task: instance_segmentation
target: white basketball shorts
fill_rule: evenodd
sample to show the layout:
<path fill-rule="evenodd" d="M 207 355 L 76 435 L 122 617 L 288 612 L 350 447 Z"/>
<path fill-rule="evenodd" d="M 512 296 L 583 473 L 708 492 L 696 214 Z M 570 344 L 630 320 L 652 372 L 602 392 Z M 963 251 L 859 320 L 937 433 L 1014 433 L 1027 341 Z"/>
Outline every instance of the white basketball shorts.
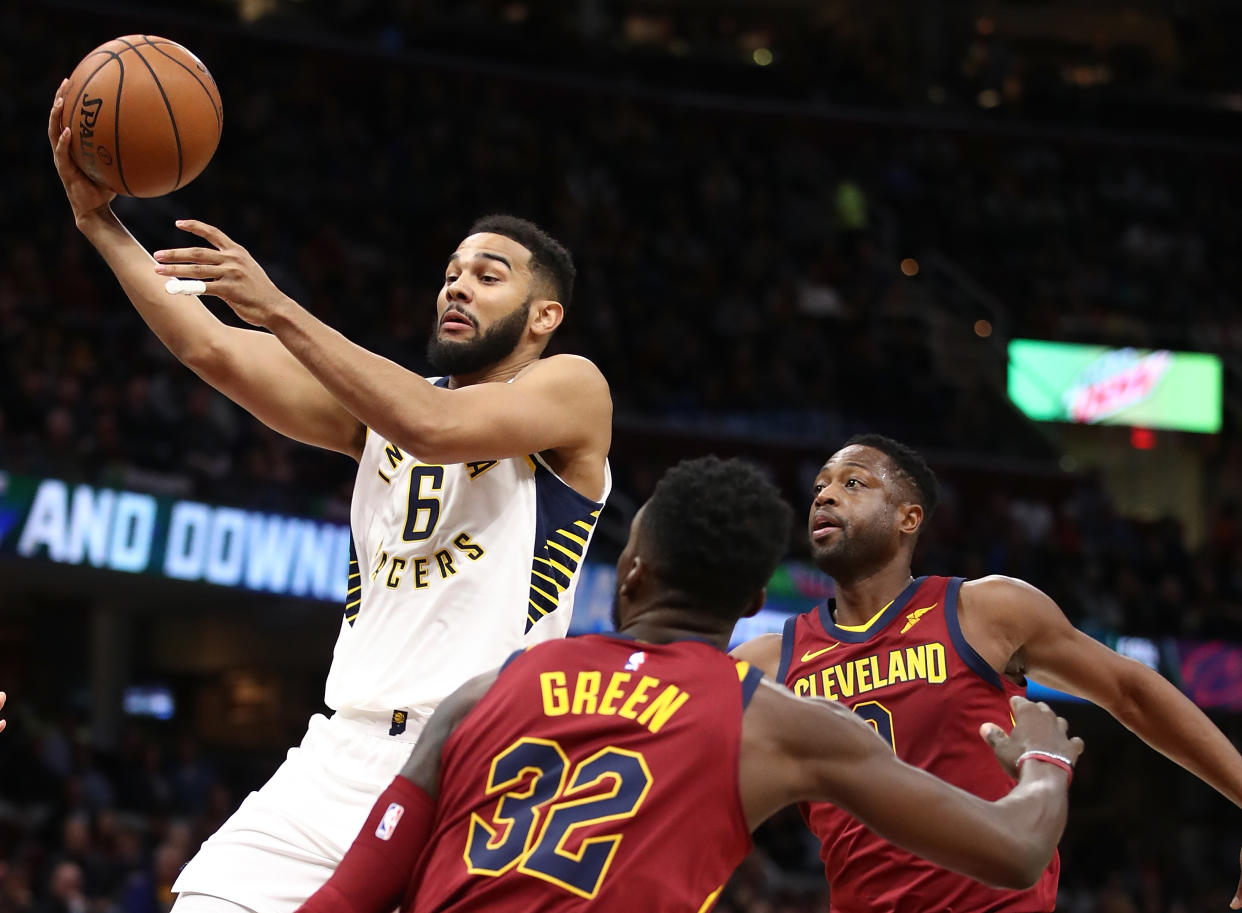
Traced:
<path fill-rule="evenodd" d="M 259 913 L 291 913 L 325 882 L 355 838 L 378 797 L 406 763 L 417 735 L 431 713 L 410 712 L 403 734 L 389 737 L 390 715 L 343 711 L 330 718 L 317 714 L 311 718 L 306 735 L 262 788 L 249 794 L 236 811 L 185 866 L 173 886 L 173 892 L 202 894 L 225 899 Z"/>

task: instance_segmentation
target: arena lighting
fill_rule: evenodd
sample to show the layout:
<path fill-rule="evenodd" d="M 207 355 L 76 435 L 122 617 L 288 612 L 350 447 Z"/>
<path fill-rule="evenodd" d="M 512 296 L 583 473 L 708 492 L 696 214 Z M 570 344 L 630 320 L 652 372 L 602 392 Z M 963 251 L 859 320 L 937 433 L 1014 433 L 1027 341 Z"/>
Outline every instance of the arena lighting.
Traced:
<path fill-rule="evenodd" d="M 1010 341 L 1008 349 L 1008 392 L 1010 400 L 1026 415 L 1034 420 L 1091 424 L 1105 424 L 1206 433 L 1219 433 L 1222 421 L 1222 365 L 1219 358 L 1210 354 L 1099 346 L 1017 339 Z"/>

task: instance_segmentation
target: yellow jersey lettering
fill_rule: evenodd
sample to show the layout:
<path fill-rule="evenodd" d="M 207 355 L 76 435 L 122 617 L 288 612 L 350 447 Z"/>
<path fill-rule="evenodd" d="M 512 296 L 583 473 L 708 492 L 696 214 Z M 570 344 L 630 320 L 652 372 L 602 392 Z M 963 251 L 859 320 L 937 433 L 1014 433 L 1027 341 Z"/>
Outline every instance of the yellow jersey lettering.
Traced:
<path fill-rule="evenodd" d="M 564 715 L 569 711 L 569 704 L 565 673 L 561 671 L 540 672 L 540 683 L 544 714 L 550 717 Z"/>
<path fill-rule="evenodd" d="M 833 689 L 832 677 L 837 667 L 830 667 L 821 672 L 822 696 L 826 699 L 836 701 L 840 699 Z"/>
<path fill-rule="evenodd" d="M 601 680 L 601 674 L 597 671 L 586 671 L 578 673 L 571 711 L 575 716 L 587 713 L 593 714 L 597 712 L 598 696 Z"/>
<path fill-rule="evenodd" d="M 629 672 L 615 672 L 612 676 L 600 702 L 598 713 L 602 715 L 615 715 L 618 709 L 615 703 L 625 696 L 622 686 L 632 677 Z"/>
<path fill-rule="evenodd" d="M 890 684 L 907 681 L 907 678 L 903 656 L 903 651 L 899 650 L 895 650 L 890 652 L 888 659 L 888 680 Z"/>
<path fill-rule="evenodd" d="M 628 698 L 617 713 L 622 716 L 629 719 L 636 719 L 638 714 L 637 707 L 647 700 L 647 692 L 653 687 L 659 684 L 659 680 L 650 676 L 643 675 Z"/>
<path fill-rule="evenodd" d="M 836 675 L 837 686 L 843 698 L 848 698 L 854 696 L 856 692 L 855 685 L 855 672 L 854 663 L 853 662 L 833 667 Z"/>
<path fill-rule="evenodd" d="M 931 643 L 926 645 L 927 663 L 927 680 L 932 683 L 943 683 L 947 677 L 947 667 L 943 645 L 939 643 Z"/>
<path fill-rule="evenodd" d="M 688 693 L 680 690 L 674 685 L 668 685 L 665 689 L 642 713 L 638 718 L 639 723 L 646 726 L 652 733 L 656 733 L 688 699 Z"/>
<path fill-rule="evenodd" d="M 806 677 L 796 679 L 793 685 L 793 690 L 796 695 L 800 697 L 805 697 L 811 694 L 811 687 L 809 683 L 814 679 Z"/>
<path fill-rule="evenodd" d="M 909 670 L 909 679 L 927 679 L 926 645 L 919 645 L 918 647 L 906 647 L 906 664 Z"/>
<path fill-rule="evenodd" d="M 872 690 L 875 686 L 872 681 L 872 673 L 873 671 L 871 663 L 875 657 L 865 657 L 854 661 L 853 664 L 856 670 L 857 692 L 860 694 Z"/>

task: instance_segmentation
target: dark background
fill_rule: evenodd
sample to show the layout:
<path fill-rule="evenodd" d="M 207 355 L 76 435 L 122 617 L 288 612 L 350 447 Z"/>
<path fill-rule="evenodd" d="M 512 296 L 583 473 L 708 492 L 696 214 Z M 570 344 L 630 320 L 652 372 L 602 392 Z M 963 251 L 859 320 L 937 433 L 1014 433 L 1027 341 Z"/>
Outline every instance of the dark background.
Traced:
<path fill-rule="evenodd" d="M 210 67 L 224 99 L 224 136 L 212 164 L 193 184 L 164 199 L 117 202 L 118 211 L 149 250 L 180 243 L 172 220 L 189 215 L 218 225 L 249 248 L 283 289 L 354 340 L 419 370 L 444 260 L 477 215 L 506 210 L 537 220 L 575 252 L 580 283 L 556 347 L 594 358 L 610 381 L 616 406 L 615 490 L 590 559 L 612 561 L 630 516 L 666 465 L 708 451 L 757 460 L 802 511 L 815 470 L 850 432 L 885 431 L 923 450 L 945 483 L 947 500 L 922 541 L 916 572 L 1019 575 L 1049 592 L 1077 624 L 1099 634 L 1242 641 L 1239 408 L 1242 79 L 1242 7 L 1228 2 L 729 2 L 582 0 L 574 3 L 261 0 L 167 4 L 17 3 L 0 8 L 0 407 L 0 470 L 344 521 L 353 464 L 279 439 L 208 389 L 162 351 L 74 227 L 45 144 L 46 115 L 57 83 L 91 48 L 123 33 L 155 33 L 186 44 Z M 13 560 L 0 560 L 0 684 L 10 692 L 10 729 L 0 739 L 0 911 L 160 911 L 174 871 L 248 790 L 262 783 L 320 705 L 339 607 Z M 1075 782 L 1059 908 L 1070 913 L 1224 909 L 1238 877 L 1239 812 L 1091 707 L 1063 708 L 1090 745 Z M 1005 399 L 1005 342 L 1016 337 L 1214 352 L 1225 361 L 1225 425 L 1218 436 L 1032 424 Z M 771 823 L 718 908 L 739 911 L 827 910 L 813 848 L 792 812 Z M 178 703 L 170 721 L 123 715 L 114 698 L 133 683 L 167 687 Z M 1237 743 L 1238 719 L 1216 718 Z"/>

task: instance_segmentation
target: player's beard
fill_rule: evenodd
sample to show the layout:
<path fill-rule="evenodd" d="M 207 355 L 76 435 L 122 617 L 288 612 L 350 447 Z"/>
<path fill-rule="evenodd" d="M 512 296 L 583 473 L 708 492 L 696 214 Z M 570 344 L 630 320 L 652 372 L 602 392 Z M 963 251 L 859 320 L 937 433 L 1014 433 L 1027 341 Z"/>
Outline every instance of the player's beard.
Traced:
<path fill-rule="evenodd" d="M 427 344 L 427 357 L 432 369 L 443 375 L 458 376 L 475 374 L 500 362 L 514 351 L 525 331 L 531 299 L 530 297 L 484 332 L 467 341 L 452 341 L 439 338 L 439 317 Z"/>
<path fill-rule="evenodd" d="M 811 550 L 814 563 L 834 580 L 847 581 L 858 579 L 873 573 L 888 562 L 892 556 L 891 538 L 890 531 L 877 524 L 859 525 L 856 521 L 846 523 L 837 535 L 837 542 L 832 545 L 818 548 L 812 543 Z"/>

